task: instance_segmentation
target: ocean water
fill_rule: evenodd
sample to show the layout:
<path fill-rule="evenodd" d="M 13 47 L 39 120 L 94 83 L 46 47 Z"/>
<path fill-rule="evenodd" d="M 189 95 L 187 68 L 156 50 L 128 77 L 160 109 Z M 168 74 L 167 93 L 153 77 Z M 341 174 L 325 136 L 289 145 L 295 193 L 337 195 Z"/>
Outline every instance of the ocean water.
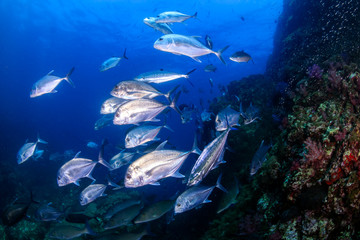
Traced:
<path fill-rule="evenodd" d="M 184 1 L 106 0 L 102 1 L 88 0 L 69 1 L 61 0 L 38 1 L 20 0 L 13 1 L 5 0 L 0 3 L 0 80 L 1 116 L 0 120 L 1 136 L 0 145 L 2 166 L 6 169 L 1 176 L 3 185 L 0 203 L 2 209 L 21 193 L 27 195 L 32 189 L 40 202 L 54 202 L 59 195 L 66 197 L 76 186 L 59 188 L 56 183 L 57 170 L 64 162 L 50 161 L 49 157 L 53 154 L 71 150 L 75 153 L 81 150 L 81 156 L 96 160 L 100 150 L 85 147 L 90 140 L 100 145 L 105 137 L 110 143 L 105 150 L 106 160 L 121 150 L 115 147 L 123 147 L 125 134 L 130 125 L 121 126 L 111 125 L 95 132 L 94 123 L 101 117 L 100 108 L 103 101 L 110 97 L 110 92 L 114 85 L 123 80 L 130 80 L 142 73 L 161 69 L 185 74 L 194 68 L 198 69 L 189 78 L 193 85 L 192 87 L 184 78 L 155 86 L 164 93 L 180 83 L 182 93 L 176 105 L 194 104 L 199 111 L 209 107 L 211 101 L 222 94 L 221 87 L 248 75 L 264 73 L 268 58 L 272 52 L 274 34 L 278 18 L 282 10 L 282 1 L 272 0 L 218 0 Z M 191 15 L 197 12 L 197 19 L 191 18 L 182 23 L 175 23 L 170 26 L 175 33 L 190 36 L 200 36 L 199 40 L 203 42 L 206 34 L 211 37 L 216 51 L 230 44 L 224 55 L 226 66 L 213 54 L 200 57 L 201 63 L 197 62 L 186 56 L 180 56 L 158 50 L 153 47 L 154 41 L 163 35 L 143 23 L 143 18 L 155 16 L 164 11 L 178 11 Z M 169 112 L 161 115 L 162 122 L 167 118 L 166 122 L 175 132 L 164 130 L 158 136 L 163 140 L 168 139 L 169 143 L 178 150 L 190 151 L 197 126 L 194 120 L 182 125 L 179 115 L 171 109 Z M 64 77 L 72 67 L 76 67 L 71 77 L 75 85 L 73 89 L 65 80 L 59 84 L 57 93 L 44 95 L 36 98 L 30 98 L 29 94 L 33 84 L 53 69 L 56 76 Z M 186 187 L 180 181 L 166 178 L 159 186 L 145 186 L 140 190 L 153 199 L 161 199 L 172 196 Z M 32 143 L 38 136 L 49 143 L 39 147 L 45 150 L 43 158 L 37 161 L 29 160 L 23 164 L 17 165 L 16 154 L 27 139 Z M 116 67 L 103 72 L 99 71 L 100 64 L 111 56 L 121 56 L 126 48 L 129 60 L 122 59 Z M 253 62 L 239 64 L 229 60 L 230 55 L 242 49 L 252 56 Z M 103 181 L 106 170 L 101 168 L 94 173 L 94 177 Z M 204 66 L 212 64 L 218 68 L 215 73 L 204 72 Z M 183 168 L 190 168 L 196 159 L 196 155 L 191 155 Z M 176 227 L 187 221 L 185 217 L 180 217 Z M 126 166 L 115 178 L 122 179 Z M 199 225 L 206 225 L 210 219 L 204 218 Z M 81 190 L 91 182 L 86 180 L 81 185 Z M 77 199 L 73 199 L 76 208 L 81 209 Z M 209 85 L 209 78 L 214 80 L 214 88 Z M 159 97 L 159 101 L 166 102 L 165 98 Z M 7 178 L 10 183 L 6 186 Z"/>

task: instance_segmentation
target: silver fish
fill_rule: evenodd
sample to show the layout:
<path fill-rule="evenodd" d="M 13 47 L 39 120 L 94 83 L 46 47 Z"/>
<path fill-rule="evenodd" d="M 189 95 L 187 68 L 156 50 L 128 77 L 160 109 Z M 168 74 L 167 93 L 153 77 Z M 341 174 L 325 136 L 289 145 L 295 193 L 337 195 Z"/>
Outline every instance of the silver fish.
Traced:
<path fill-rule="evenodd" d="M 101 107 L 100 113 L 103 114 L 110 114 L 115 113 L 118 107 L 126 102 L 127 102 L 127 100 L 115 97 L 113 97 L 104 101 L 104 102 Z"/>
<path fill-rule="evenodd" d="M 48 144 L 47 143 L 47 142 L 39 138 L 38 138 L 36 142 L 34 143 L 25 143 L 18 152 L 17 155 L 17 163 L 20 164 L 26 161 L 30 158 L 33 157 L 36 152 L 36 148 L 38 143 Z"/>
<path fill-rule="evenodd" d="M 154 151 L 147 154 L 134 161 L 128 168 L 126 172 L 124 181 L 125 187 L 130 188 L 134 188 L 150 184 L 153 185 L 159 185 L 158 181 L 163 178 L 170 177 L 182 178 L 185 176 L 181 174 L 180 175 L 179 170 L 185 160 L 193 151 L 195 153 L 199 151 L 195 148 L 191 151 L 185 152 L 174 150 L 164 150 L 163 148 L 167 141 L 165 141 L 158 146 Z"/>
<path fill-rule="evenodd" d="M 137 153 L 138 152 L 127 152 L 124 150 L 122 151 L 114 156 L 113 156 L 109 162 L 109 163 L 113 169 L 117 169 L 132 162 L 134 160 L 135 160 L 134 158 Z"/>
<path fill-rule="evenodd" d="M 148 17 L 150 18 L 145 18 L 143 21 L 145 24 L 163 33 L 164 34 L 172 34 L 173 32 L 169 26 L 165 23 L 156 23 L 156 18 L 152 17 Z"/>
<path fill-rule="evenodd" d="M 115 97 L 124 99 L 129 100 L 133 100 L 137 99 L 146 98 L 151 99 L 158 96 L 165 96 L 168 100 L 170 96 L 177 88 L 178 87 L 176 87 L 165 94 L 160 92 L 149 84 L 145 82 L 142 82 L 130 80 L 131 81 L 123 81 L 117 84 L 113 89 L 110 94 Z"/>
<path fill-rule="evenodd" d="M 144 208 L 139 215 L 135 218 L 134 223 L 137 224 L 141 223 L 148 222 L 158 219 L 168 212 L 172 209 L 173 209 L 175 201 L 171 200 L 163 200 L 165 201 L 160 201 L 153 204 L 149 206 Z"/>
<path fill-rule="evenodd" d="M 250 170 L 250 176 L 253 176 L 262 166 L 262 165 L 266 160 L 266 154 L 269 148 L 271 148 L 271 145 L 264 145 L 264 141 L 263 139 L 259 148 L 254 155 L 251 163 Z"/>
<path fill-rule="evenodd" d="M 130 101 L 120 106 L 117 111 L 113 120 L 113 123 L 116 125 L 137 124 L 141 122 L 152 121 L 157 121 L 156 116 L 169 107 L 172 108 L 179 113 L 179 111 L 175 105 L 179 95 L 175 96 L 170 105 L 165 105 L 153 99 L 138 99 Z"/>
<path fill-rule="evenodd" d="M 97 130 L 101 129 L 111 124 L 113 120 L 113 115 L 104 115 L 104 116 L 97 120 L 95 123 L 94 129 Z"/>
<path fill-rule="evenodd" d="M 125 147 L 128 148 L 133 148 L 144 144 L 151 141 L 157 141 L 161 139 L 156 138 L 156 137 L 162 128 L 166 128 L 172 131 L 174 131 L 167 126 L 165 124 L 164 126 L 144 125 L 143 126 L 139 126 L 132 129 L 126 134 L 125 141 Z"/>
<path fill-rule="evenodd" d="M 210 36 L 206 35 L 205 37 L 206 45 L 209 49 L 212 49 L 213 47 L 213 43 Z"/>
<path fill-rule="evenodd" d="M 193 73 L 196 69 L 196 68 L 192 70 L 185 74 L 170 72 L 162 70 L 162 69 L 158 71 L 154 71 L 143 73 L 134 78 L 134 80 L 143 82 L 152 83 L 162 83 L 170 81 L 181 78 L 185 78 L 187 79 L 189 78 L 189 74 Z"/>
<path fill-rule="evenodd" d="M 220 163 L 224 163 L 223 158 L 225 151 L 225 146 L 229 132 L 230 132 L 231 128 L 230 127 L 225 131 L 223 132 L 216 138 L 205 147 L 201 154 L 198 158 L 193 167 L 189 176 L 187 185 L 190 186 L 195 185 L 202 181 L 212 169 L 215 169 Z"/>
<path fill-rule="evenodd" d="M 126 55 L 126 50 L 125 48 L 124 53 L 122 58 L 121 57 L 112 57 L 106 60 L 101 64 L 100 69 L 101 72 L 105 71 L 111 68 L 116 67 L 120 60 L 123 58 L 126 59 L 128 59 Z"/>
<path fill-rule="evenodd" d="M 217 213 L 221 213 L 232 205 L 236 203 L 236 198 L 239 192 L 239 188 L 237 179 L 235 177 L 233 182 L 232 180 L 230 187 L 227 187 L 228 192 L 225 194 L 223 194 L 221 198 L 217 207 Z"/>
<path fill-rule="evenodd" d="M 250 103 L 249 107 L 245 110 L 247 111 L 243 111 L 242 103 L 240 103 L 240 113 L 241 115 L 244 119 L 244 124 L 246 125 L 256 121 L 258 119 L 260 119 L 259 114 L 259 110 Z"/>
<path fill-rule="evenodd" d="M 155 23 L 167 23 L 182 22 L 190 18 L 196 18 L 197 16 L 197 12 L 193 15 L 188 15 L 175 11 L 169 11 L 161 13 L 156 17 Z"/>
<path fill-rule="evenodd" d="M 232 109 L 230 105 L 228 106 L 217 114 L 215 121 L 216 125 L 216 131 L 223 131 L 227 129 L 227 125 L 228 123 L 230 127 L 235 126 L 239 126 L 240 113 Z"/>
<path fill-rule="evenodd" d="M 215 68 L 217 67 L 212 64 L 208 64 L 210 65 L 205 66 L 204 71 L 207 72 L 215 72 L 217 68 Z"/>
<path fill-rule="evenodd" d="M 241 63 L 242 62 L 250 62 L 248 61 L 252 60 L 251 56 L 243 51 L 238 51 L 231 55 L 230 60 L 231 60 L 235 62 Z"/>
<path fill-rule="evenodd" d="M 88 204 L 92 202 L 98 198 L 102 196 L 106 196 L 106 194 L 104 193 L 107 187 L 106 185 L 102 184 L 94 184 L 90 185 L 83 190 L 80 195 L 80 204 L 83 206 Z"/>
<path fill-rule="evenodd" d="M 201 114 L 201 120 L 204 122 L 211 121 L 211 116 L 214 114 L 210 112 L 208 112 L 205 108 Z"/>
<path fill-rule="evenodd" d="M 44 204 L 39 207 L 36 211 L 35 216 L 37 220 L 42 221 L 57 221 L 60 217 L 64 215 L 64 212 L 59 211 L 49 205 L 53 204 L 51 203 L 47 203 L 49 204 Z"/>
<path fill-rule="evenodd" d="M 221 55 L 229 46 L 227 46 L 220 50 L 216 52 L 208 48 L 202 43 L 193 37 L 176 34 L 168 34 L 163 36 L 156 40 L 154 44 L 154 48 L 163 51 L 172 53 L 178 55 L 184 55 L 190 57 L 196 61 L 201 62 L 197 57 L 209 54 L 214 54 L 225 64 L 226 64 L 224 60 Z"/>
<path fill-rule="evenodd" d="M 121 211 L 134 205 L 138 205 L 142 202 L 140 200 L 136 200 L 130 199 L 131 200 L 126 200 L 109 208 L 105 214 L 104 217 L 105 220 L 109 220 L 112 216 Z"/>
<path fill-rule="evenodd" d="M 184 192 L 176 199 L 175 208 L 175 214 L 181 213 L 192 209 L 197 207 L 201 204 L 206 203 L 210 203 L 211 201 L 212 200 L 208 200 L 209 194 L 210 195 L 216 186 L 218 188 L 225 192 L 227 192 L 227 190 L 220 184 L 221 176 L 222 175 L 220 175 L 215 186 L 210 187 L 202 186 L 195 186 L 188 189 Z"/>
<path fill-rule="evenodd" d="M 113 215 L 109 220 L 105 226 L 104 229 L 108 230 L 109 229 L 113 229 L 122 226 L 130 225 L 132 220 L 137 216 L 142 208 L 142 204 L 136 204 L 122 210 Z"/>
<path fill-rule="evenodd" d="M 86 234 L 95 235 L 95 234 L 88 224 L 87 222 L 84 228 L 82 228 L 76 227 L 72 225 L 62 225 L 54 227 L 50 232 L 49 231 L 48 237 L 58 239 L 71 239 L 82 236 L 82 235 Z"/>
<path fill-rule="evenodd" d="M 74 67 L 73 67 L 66 76 L 62 78 L 57 76 L 51 75 L 54 70 L 51 71 L 45 76 L 36 82 L 35 82 L 33 86 L 30 94 L 30 98 L 34 98 L 48 93 L 56 93 L 57 91 L 55 89 L 61 81 L 65 80 L 66 81 L 72 86 L 74 87 L 74 85 L 70 78 L 69 78 L 73 71 L 74 71 Z"/>

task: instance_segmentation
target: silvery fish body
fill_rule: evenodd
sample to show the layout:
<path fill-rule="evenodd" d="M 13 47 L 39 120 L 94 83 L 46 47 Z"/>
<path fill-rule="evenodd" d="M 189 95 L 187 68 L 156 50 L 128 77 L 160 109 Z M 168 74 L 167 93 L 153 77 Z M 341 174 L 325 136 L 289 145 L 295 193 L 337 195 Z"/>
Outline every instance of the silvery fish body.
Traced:
<path fill-rule="evenodd" d="M 115 113 L 118 107 L 127 101 L 124 99 L 119 98 L 115 97 L 112 97 L 104 101 L 104 102 L 101 107 L 100 113 L 103 114 L 108 114 Z"/>
<path fill-rule="evenodd" d="M 112 157 L 109 163 L 113 169 L 117 169 L 132 162 L 133 161 L 135 156 L 138 153 L 134 152 L 129 152 L 121 151 L 121 152 Z"/>
<path fill-rule="evenodd" d="M 223 158 L 225 150 L 225 146 L 230 129 L 230 128 L 223 132 L 216 138 L 205 147 L 201 154 L 198 158 L 191 171 L 188 181 L 187 185 L 190 186 L 195 185 L 202 181 L 212 169 L 216 168 L 219 164 L 223 162 Z"/>
<path fill-rule="evenodd" d="M 212 202 L 211 201 L 207 199 L 215 187 L 215 186 L 210 187 L 200 186 L 195 186 L 188 189 L 184 192 L 176 199 L 175 208 L 175 214 L 184 212 L 192 209 L 197 207 L 201 204 L 203 203 Z"/>
<path fill-rule="evenodd" d="M 120 57 L 112 57 L 108 59 L 103 62 L 100 67 L 100 71 L 105 71 L 116 66 L 117 66 L 117 65 L 121 59 Z"/>
<path fill-rule="evenodd" d="M 232 54 L 231 58 L 230 56 L 230 60 L 231 60 L 235 62 L 241 63 L 242 62 L 247 62 L 251 60 L 252 59 L 251 56 L 243 51 L 239 51 Z"/>
<path fill-rule="evenodd" d="M 20 164 L 26 161 L 30 158 L 33 157 L 36 152 L 36 148 L 38 143 L 48 144 L 47 143 L 47 142 L 43 140 L 39 139 L 34 143 L 25 143 L 18 152 L 17 155 L 17 160 L 18 164 Z"/>
<path fill-rule="evenodd" d="M 44 221 L 57 221 L 60 217 L 64 215 L 64 213 L 59 211 L 49 205 L 52 203 L 48 203 L 50 204 L 45 204 L 39 207 L 36 212 L 35 215 L 37 220 Z"/>
<path fill-rule="evenodd" d="M 113 89 L 110 94 L 115 97 L 124 99 L 129 100 L 131 100 L 143 98 L 148 98 L 150 99 L 159 96 L 165 96 L 168 94 L 164 94 L 160 92 L 149 84 L 142 82 L 130 80 L 131 81 L 123 81 L 117 84 Z"/>
<path fill-rule="evenodd" d="M 95 123 L 94 129 L 97 130 L 98 130 L 107 126 L 111 124 L 113 120 L 113 115 L 104 115 L 104 116 L 97 120 Z"/>
<path fill-rule="evenodd" d="M 250 176 L 253 176 L 262 166 L 262 165 L 266 160 L 266 156 L 267 152 L 271 146 L 272 145 L 264 145 L 264 141 L 263 139 L 259 148 L 254 155 L 251 163 L 250 170 Z"/>
<path fill-rule="evenodd" d="M 190 57 L 196 61 L 201 62 L 197 57 L 203 56 L 209 54 L 214 54 L 225 64 L 226 64 L 224 60 L 221 55 L 223 51 L 225 51 L 228 47 L 228 46 L 216 52 L 208 48 L 202 43 L 193 37 L 176 34 L 168 34 L 163 36 L 156 40 L 154 44 L 154 48 L 163 51 L 172 53 L 178 55 L 184 55 Z"/>
<path fill-rule="evenodd" d="M 78 181 L 79 179 L 87 177 L 93 180 L 95 180 L 91 175 L 92 172 L 97 162 L 94 161 L 90 159 L 81 158 L 77 158 L 77 156 L 74 156 L 76 157 L 72 159 L 63 165 L 59 170 L 57 176 L 57 181 L 59 186 L 64 186 L 73 183 L 77 185 L 79 185 Z"/>
<path fill-rule="evenodd" d="M 126 134 L 125 141 L 125 147 L 128 148 L 133 148 L 151 141 L 159 140 L 156 137 L 160 131 L 164 126 L 142 125 L 144 126 L 139 126 L 131 130 Z"/>
<path fill-rule="evenodd" d="M 113 122 L 116 125 L 137 124 L 141 122 L 152 121 L 159 114 L 169 106 L 152 99 L 138 99 L 127 102 L 120 106 L 116 112 Z"/>
<path fill-rule="evenodd" d="M 221 198 L 217 207 L 217 213 L 220 213 L 228 208 L 232 205 L 236 203 L 236 198 L 239 192 L 239 188 L 237 179 L 235 177 L 234 181 L 231 182 L 231 184 L 230 188 L 226 188 L 228 189 L 228 191 L 225 195 L 224 193 Z"/>
<path fill-rule="evenodd" d="M 175 201 L 171 200 L 163 200 L 165 201 L 160 201 L 153 204 L 149 206 L 144 208 L 139 215 L 135 218 L 134 223 L 137 224 L 152 221 L 157 219 L 161 217 L 172 209 L 174 206 Z"/>
<path fill-rule="evenodd" d="M 157 23 L 155 22 L 156 18 L 152 17 L 148 17 L 150 18 L 145 18 L 143 21 L 145 24 L 163 33 L 164 34 L 172 34 L 173 32 L 169 26 L 165 23 Z"/>
<path fill-rule="evenodd" d="M 224 109 L 225 110 L 220 111 L 216 117 L 215 121 L 216 125 L 216 131 L 223 131 L 227 129 L 227 127 L 228 123 L 230 127 L 235 126 L 239 126 L 240 113 L 232 109 L 229 104 L 229 106 Z"/>
<path fill-rule="evenodd" d="M 51 74 L 54 70 L 51 71 L 45 76 L 36 82 L 34 84 L 31 91 L 30 96 L 32 98 L 40 96 L 44 94 L 50 93 L 54 93 L 58 92 L 55 89 L 61 81 L 65 80 L 66 81 L 71 85 L 74 87 L 74 85 L 70 79 L 71 78 L 69 78 L 72 73 L 74 69 L 73 67 L 66 76 L 62 78 L 57 76 L 51 75 Z"/>
<path fill-rule="evenodd" d="M 166 12 L 161 13 L 155 18 L 155 22 L 158 23 L 167 23 L 182 22 L 190 18 L 196 18 L 197 14 L 196 12 L 193 16 L 185 14 L 175 11 L 168 11 Z"/>
<path fill-rule="evenodd" d="M 94 184 L 90 185 L 83 190 L 80 195 L 80 204 L 83 206 L 88 204 L 92 202 L 98 198 L 102 196 L 106 196 L 107 195 L 103 193 L 105 192 L 107 186 L 103 184 Z"/>
<path fill-rule="evenodd" d="M 184 161 L 192 151 L 185 152 L 174 150 L 160 150 L 165 143 L 164 141 L 156 150 L 145 155 L 134 161 L 128 168 L 126 172 L 124 181 L 125 187 L 129 188 L 133 188 L 142 186 L 150 184 L 155 185 L 159 185 L 158 181 L 161 179 L 172 176 L 173 177 L 182 178 L 184 176 L 178 172 Z"/>
<path fill-rule="evenodd" d="M 142 207 L 142 204 L 136 204 L 122 210 L 113 215 L 107 223 L 104 228 L 106 230 L 115 228 L 126 225 L 130 225 L 132 220 L 138 215 Z"/>
<path fill-rule="evenodd" d="M 189 78 L 189 75 L 187 74 L 182 74 L 171 72 L 160 70 L 158 71 L 154 71 L 143 73 L 134 78 L 135 80 L 144 82 L 153 83 L 161 83 L 170 81 L 181 78 Z"/>

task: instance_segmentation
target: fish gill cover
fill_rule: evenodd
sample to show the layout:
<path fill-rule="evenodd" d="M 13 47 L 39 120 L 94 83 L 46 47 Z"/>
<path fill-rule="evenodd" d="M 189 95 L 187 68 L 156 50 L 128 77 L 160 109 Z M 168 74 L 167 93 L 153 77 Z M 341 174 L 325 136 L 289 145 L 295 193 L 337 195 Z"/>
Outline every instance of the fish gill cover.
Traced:
<path fill-rule="evenodd" d="M 272 51 L 273 37 L 278 17 L 282 10 L 282 1 L 263 1 L 122 1 L 6 1 L 0 3 L 0 29 L 2 33 L 0 53 L 1 99 L 1 145 L 2 160 L 0 164 L 2 196 L 0 200 L 3 216 L 15 209 L 20 209 L 20 215 L 12 215 L 17 223 L 13 226 L 0 225 L 0 235 L 12 239 L 84 238 L 97 232 L 98 238 L 106 236 L 105 226 L 109 222 L 104 217 L 109 210 L 130 200 L 138 202 L 135 209 L 122 220 L 127 225 L 144 209 L 148 209 L 156 203 L 165 200 L 174 200 L 187 189 L 186 181 L 197 158 L 197 147 L 192 145 L 194 137 L 200 150 L 206 149 L 207 145 L 219 135 L 215 130 L 215 116 L 229 105 L 239 114 L 243 110 L 244 114 L 248 109 L 261 116 L 265 115 L 269 97 L 266 89 L 269 83 L 258 75 L 245 81 L 241 90 L 228 86 L 230 82 L 252 74 L 261 74 L 265 71 L 267 60 Z M 216 190 L 210 196 L 214 204 L 199 204 L 196 209 L 172 217 L 174 208 L 150 226 L 152 234 L 147 238 L 166 239 L 174 235 L 181 239 L 198 239 L 207 228 L 209 222 L 215 218 L 217 201 L 223 192 Z M 153 120 L 148 125 L 169 126 L 173 131 L 164 130 L 149 140 L 169 140 L 163 150 L 152 145 L 152 141 L 135 149 L 125 149 L 125 137 L 131 125 L 119 125 L 112 120 L 118 117 L 129 118 L 135 115 L 141 120 Z M 135 87 L 125 93 L 139 96 L 143 100 L 109 101 L 111 114 L 105 115 L 99 114 L 104 102 L 111 97 L 110 92 L 119 82 L 132 80 L 141 74 L 153 71 L 168 72 L 186 76 L 172 78 L 150 83 L 152 87 Z M 150 156 L 161 156 L 155 164 L 148 160 L 146 176 L 155 178 L 151 183 L 158 186 L 146 186 L 139 188 L 126 188 L 127 170 L 132 161 Z M 231 131 L 230 136 L 247 132 L 245 138 L 256 138 L 256 142 L 246 151 L 250 160 L 262 139 L 269 136 L 258 130 L 273 127 L 260 127 L 269 122 L 260 117 L 251 122 L 241 115 L 237 131 Z M 206 187 L 213 187 L 220 172 L 227 171 L 226 162 L 227 147 L 222 145 L 211 158 L 215 163 L 208 176 L 199 185 Z M 165 50 L 156 44 L 169 29 L 176 34 L 162 38 L 185 44 L 186 48 Z M 50 202 L 52 207 L 45 219 L 57 219 L 49 224 L 42 222 L 35 218 L 36 213 Z M 74 184 L 59 187 L 56 180 L 63 176 L 59 170 L 64 168 Z M 143 232 L 139 225 L 118 227 L 120 231 Z M 23 153 L 24 148 L 28 150 L 29 158 L 17 165 L 16 155 Z M 247 59 L 238 58 L 235 62 L 229 58 L 236 52 L 246 52 Z M 121 152 L 115 160 L 125 165 L 115 170 L 110 159 Z M 201 121 L 200 113 L 210 111 L 210 121 Z M 262 90 L 255 94 L 251 85 L 263 83 Z M 216 67 L 216 71 L 203 71 L 210 63 Z M 233 176 L 223 177 L 225 190 L 227 181 L 232 181 Z M 153 17 L 155 21 L 145 24 L 143 19 Z M 132 159 L 125 159 L 124 153 L 131 153 Z M 113 215 L 118 218 L 124 217 L 120 212 Z M 230 138 L 228 142 L 231 149 L 234 139 Z M 106 138 L 110 144 L 101 143 Z M 49 144 L 41 144 L 40 138 Z M 223 122 L 229 122 L 226 115 Z M 200 63 L 190 58 L 199 59 Z"/>

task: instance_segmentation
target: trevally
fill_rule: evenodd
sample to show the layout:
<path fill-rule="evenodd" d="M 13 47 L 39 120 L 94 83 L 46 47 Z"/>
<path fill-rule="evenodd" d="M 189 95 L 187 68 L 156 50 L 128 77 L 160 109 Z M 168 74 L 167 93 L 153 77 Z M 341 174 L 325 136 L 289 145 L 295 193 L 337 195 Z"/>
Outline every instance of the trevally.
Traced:
<path fill-rule="evenodd" d="M 192 70 L 185 74 L 170 72 L 162 70 L 162 69 L 158 71 L 154 71 L 143 73 L 134 78 L 134 80 L 139 81 L 150 83 L 161 83 L 170 81 L 181 78 L 185 78 L 188 79 L 190 74 L 196 70 L 196 68 Z"/>
<path fill-rule="evenodd" d="M 217 67 L 212 64 L 210 64 L 208 65 L 204 68 L 205 73 L 206 72 L 215 72 L 217 68 L 215 68 Z"/>
<path fill-rule="evenodd" d="M 220 184 L 221 176 L 222 175 L 220 175 L 215 186 L 210 187 L 202 186 L 195 186 L 188 189 L 184 192 L 176 199 L 175 208 L 175 214 L 181 213 L 190 210 L 199 206 L 200 204 L 207 203 L 211 202 L 211 200 L 208 200 L 209 195 L 210 195 L 216 186 L 218 188 L 225 192 L 227 192 L 227 190 Z"/>
<path fill-rule="evenodd" d="M 266 154 L 269 148 L 271 148 L 271 145 L 264 145 L 264 141 L 263 139 L 260 146 L 254 155 L 251 163 L 250 170 L 250 176 L 253 176 L 262 166 L 262 165 L 266 160 Z"/>
<path fill-rule="evenodd" d="M 225 151 L 225 147 L 228 135 L 231 129 L 229 126 L 228 129 L 222 133 L 205 147 L 201 154 L 198 158 L 193 167 L 189 176 L 187 185 L 190 186 L 195 185 L 202 181 L 212 169 L 215 169 L 219 164 L 224 162 L 223 158 Z"/>
<path fill-rule="evenodd" d="M 164 124 L 164 126 L 144 125 L 133 128 L 128 132 L 127 133 L 125 139 L 125 147 L 128 148 L 133 148 L 151 141 L 156 141 L 161 139 L 156 138 L 156 137 L 162 128 L 166 128 L 170 130 L 170 131 L 174 131 Z"/>
<path fill-rule="evenodd" d="M 235 62 L 241 63 L 242 62 L 250 62 L 248 61 L 252 60 L 251 56 L 243 51 L 238 51 L 231 55 L 230 60 L 231 60 Z"/>
<path fill-rule="evenodd" d="M 103 114 L 108 114 L 115 113 L 118 107 L 124 103 L 128 101 L 127 100 L 115 97 L 112 97 L 104 101 L 101 107 L 100 113 Z"/>
<path fill-rule="evenodd" d="M 227 46 L 217 52 L 214 51 L 205 46 L 205 45 L 193 37 L 176 34 L 168 34 L 163 36 L 156 40 L 154 44 L 154 48 L 163 51 L 172 53 L 178 55 L 184 55 L 190 57 L 196 61 L 201 62 L 197 57 L 209 54 L 214 54 L 225 64 L 226 64 L 221 54 L 230 46 Z"/>
<path fill-rule="evenodd" d="M 143 21 L 145 24 L 163 33 L 164 34 L 172 34 L 173 32 L 169 26 L 165 23 L 156 23 L 156 18 L 154 17 L 148 17 L 150 18 L 145 18 Z"/>
<path fill-rule="evenodd" d="M 38 150 L 36 149 L 32 157 L 34 157 L 32 158 L 36 161 L 41 158 L 42 158 L 44 151 L 45 150 Z"/>
<path fill-rule="evenodd" d="M 171 94 L 176 90 L 178 86 L 177 86 L 171 90 L 167 93 L 166 94 L 162 93 L 148 83 L 131 80 L 127 81 L 123 81 L 117 84 L 113 89 L 110 94 L 115 97 L 124 99 L 129 100 L 133 100 L 137 99 L 146 98 L 151 99 L 158 96 L 164 96 L 168 99 L 169 99 Z"/>
<path fill-rule="evenodd" d="M 71 239 L 82 236 L 82 235 L 86 234 L 95 235 L 95 234 L 88 224 L 87 221 L 84 228 L 82 228 L 76 227 L 72 225 L 62 225 L 56 226 L 51 230 L 50 231 L 47 237 L 58 239 Z"/>
<path fill-rule="evenodd" d="M 182 22 L 190 18 L 196 18 L 197 16 L 197 12 L 193 15 L 192 16 L 175 11 L 169 11 L 161 13 L 156 17 L 155 22 L 158 23 L 169 23 Z"/>
<path fill-rule="evenodd" d="M 36 152 L 36 148 L 38 143 L 48 144 L 47 143 L 47 142 L 38 138 L 36 142 L 34 143 L 25 143 L 18 152 L 17 155 L 17 163 L 20 164 L 28 160 L 29 158 L 34 157 L 34 155 Z"/>
<path fill-rule="evenodd" d="M 180 175 L 179 170 L 183 163 L 190 153 L 198 153 L 198 150 L 196 146 L 190 151 L 185 152 L 174 150 L 164 150 L 163 148 L 167 141 L 165 141 L 158 146 L 155 150 L 139 158 L 132 163 L 128 168 L 126 172 L 124 181 L 125 187 L 130 188 L 134 188 L 150 184 L 153 185 L 159 185 L 158 181 L 163 178 L 170 177 L 182 178 L 185 176 L 181 174 Z"/>
<path fill-rule="evenodd" d="M 65 214 L 64 213 L 50 206 L 53 203 L 47 203 L 49 204 L 44 204 L 39 207 L 36 211 L 35 216 L 36 219 L 40 221 L 56 221 Z"/>
<path fill-rule="evenodd" d="M 128 207 L 118 212 L 112 216 L 106 224 L 104 228 L 105 230 L 117 228 L 121 226 L 124 226 L 132 224 L 131 222 L 139 213 L 143 206 L 142 204 L 137 204 Z"/>
<path fill-rule="evenodd" d="M 113 120 L 113 116 L 111 115 L 105 115 L 99 119 L 95 122 L 94 128 L 95 130 L 99 130 L 111 124 Z"/>
<path fill-rule="evenodd" d="M 74 87 L 74 85 L 70 78 L 69 78 L 71 74 L 72 74 L 74 70 L 74 66 L 68 73 L 65 77 L 62 78 L 57 76 L 51 75 L 54 70 L 51 71 L 45 76 L 36 82 L 34 84 L 31 91 L 30 95 L 31 99 L 48 93 L 56 93 L 57 91 L 55 89 L 61 81 L 65 80 L 66 81 L 72 86 Z"/>
<path fill-rule="evenodd" d="M 138 153 L 136 152 L 127 152 L 124 150 L 122 151 L 111 158 L 109 162 L 110 165 L 113 169 L 117 169 L 132 162 L 133 161 L 135 156 Z"/>
<path fill-rule="evenodd" d="M 217 207 L 217 213 L 220 213 L 228 208 L 232 205 L 236 203 L 236 198 L 239 192 L 239 188 L 237 179 L 234 176 L 234 181 L 232 181 L 230 187 L 228 187 L 225 185 L 227 188 L 228 192 L 222 195 L 220 199 L 219 203 Z"/>
<path fill-rule="evenodd" d="M 165 201 L 160 201 L 153 204 L 147 207 L 145 207 L 135 219 L 134 222 L 136 224 L 152 221 L 157 219 L 161 217 L 172 209 L 173 209 L 175 201 L 173 200 L 163 200 Z"/>
<path fill-rule="evenodd" d="M 134 199 L 128 199 L 130 200 L 126 200 L 111 207 L 107 210 L 104 216 L 105 221 L 106 220 L 109 220 L 112 216 L 121 211 L 125 209 L 134 205 L 138 205 L 142 202 L 140 200 Z"/>
<path fill-rule="evenodd" d="M 128 59 L 126 55 L 126 50 L 125 48 L 124 53 L 122 58 L 121 57 L 112 57 L 106 60 L 102 63 L 100 67 L 100 71 L 105 71 L 116 66 L 117 66 L 117 65 L 121 59 L 124 58 L 124 59 Z"/>
<path fill-rule="evenodd" d="M 240 113 L 232 109 L 229 104 L 229 106 L 228 106 L 217 114 L 215 121 L 216 125 L 216 131 L 223 131 L 227 129 L 227 125 L 231 126 L 229 127 L 235 126 L 239 126 Z"/>
<path fill-rule="evenodd" d="M 106 194 L 104 193 L 107 187 L 107 185 L 101 184 L 91 184 L 83 190 L 80 194 L 80 204 L 83 206 L 88 204 L 92 202 L 98 198 L 102 196 L 106 196 Z"/>
<path fill-rule="evenodd" d="M 175 104 L 178 98 L 179 94 L 177 94 L 172 101 L 170 105 L 166 105 L 157 101 L 153 99 L 138 99 L 130 101 L 120 106 L 117 111 L 113 120 L 113 124 L 116 125 L 137 124 L 141 122 L 152 121 L 158 121 L 155 117 L 168 107 L 172 108 L 180 114 L 181 114 L 177 108 Z"/>

